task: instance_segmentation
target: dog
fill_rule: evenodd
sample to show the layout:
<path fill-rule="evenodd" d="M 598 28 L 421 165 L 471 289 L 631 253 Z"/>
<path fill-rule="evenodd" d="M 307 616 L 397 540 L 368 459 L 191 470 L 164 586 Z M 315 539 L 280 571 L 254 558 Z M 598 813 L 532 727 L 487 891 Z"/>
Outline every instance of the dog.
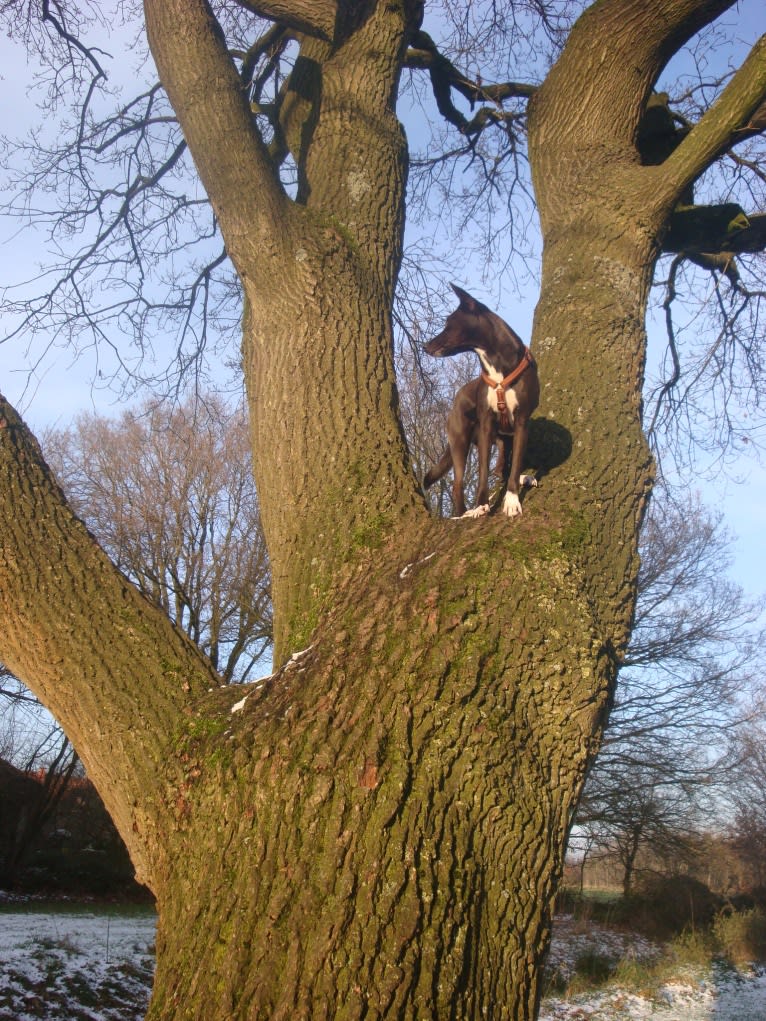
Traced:
<path fill-rule="evenodd" d="M 508 518 L 521 515 L 520 487 L 537 484 L 533 476 L 522 476 L 521 471 L 528 438 L 528 422 L 539 401 L 539 380 L 536 365 L 528 349 L 510 326 L 488 308 L 465 291 L 452 284 L 460 303 L 458 309 L 449 315 L 442 332 L 424 345 L 425 352 L 436 357 L 446 357 L 473 350 L 479 358 L 483 371 L 480 377 L 463 386 L 457 393 L 447 421 L 447 446 L 439 462 L 427 472 L 423 482 L 426 489 L 453 467 L 452 499 L 455 517 L 479 517 L 489 512 L 489 467 L 491 448 L 496 443 L 499 449 L 498 466 L 502 463 L 503 484 L 505 488 L 501 510 Z M 463 482 L 465 467 L 472 442 L 477 445 L 479 472 L 476 509 L 466 512 Z"/>

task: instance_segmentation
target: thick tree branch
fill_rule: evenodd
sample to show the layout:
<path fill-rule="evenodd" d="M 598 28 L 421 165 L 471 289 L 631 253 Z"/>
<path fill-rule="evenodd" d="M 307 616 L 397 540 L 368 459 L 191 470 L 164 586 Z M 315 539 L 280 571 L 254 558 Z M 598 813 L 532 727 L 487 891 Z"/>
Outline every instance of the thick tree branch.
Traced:
<path fill-rule="evenodd" d="M 681 192 L 698 177 L 731 146 L 756 133 L 762 124 L 766 97 L 766 34 L 757 43 L 717 100 L 689 132 L 663 165 L 662 172 Z"/>
<path fill-rule="evenodd" d="M 3 663 L 51 708 L 75 746 L 104 799 L 144 879 L 152 876 L 156 837 L 147 831 L 141 805 L 162 800 L 164 791 L 157 781 L 168 769 L 169 743 L 190 713 L 193 701 L 221 682 L 208 661 L 190 641 L 117 570 L 69 508 L 44 461 L 38 445 L 12 407 L 0 395 L 0 489 L 6 495 L 0 506 L 0 617 L 3 621 Z"/>
<path fill-rule="evenodd" d="M 760 134 L 766 131 L 766 100 L 763 101 L 749 119 L 747 124 L 742 128 L 735 131 L 732 143 L 734 145 Z"/>
<path fill-rule="evenodd" d="M 665 64 L 693 35 L 733 5 L 736 0 L 604 0 L 588 7 L 573 29 L 564 52 L 532 102 L 535 107 L 555 96 L 566 114 L 557 119 L 566 120 L 570 145 L 579 151 L 591 144 L 602 147 L 606 138 L 629 149 L 635 145 L 636 134 L 650 94 Z M 609 40 L 603 48 L 594 47 L 593 39 Z"/>
<path fill-rule="evenodd" d="M 206 0 L 144 0 L 148 39 L 162 82 L 177 116 L 203 184 L 220 223 L 230 255 L 236 264 L 243 252 L 273 250 L 285 233 L 288 203 L 253 119 L 241 81 L 227 48 L 223 34 Z M 185 31 L 177 31 L 181 23 Z"/>
<path fill-rule="evenodd" d="M 330 41 L 334 37 L 338 5 L 336 0 L 236 0 L 241 6 L 266 19 L 277 22 L 286 28 Z"/>
<path fill-rule="evenodd" d="M 663 251 L 672 253 L 703 254 L 724 252 L 736 254 L 757 252 L 766 250 L 766 214 L 747 215 L 736 203 L 727 203 L 717 206 L 698 206 L 680 207 L 672 215 L 668 232 L 663 241 Z"/>

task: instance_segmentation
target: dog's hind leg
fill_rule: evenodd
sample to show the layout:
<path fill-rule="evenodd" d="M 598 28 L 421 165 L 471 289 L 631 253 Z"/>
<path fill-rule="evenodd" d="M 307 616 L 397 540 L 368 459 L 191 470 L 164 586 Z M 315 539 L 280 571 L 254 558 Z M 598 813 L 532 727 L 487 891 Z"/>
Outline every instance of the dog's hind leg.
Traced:
<path fill-rule="evenodd" d="M 464 474 L 470 448 L 470 437 L 465 432 L 457 433 L 451 429 L 449 440 L 453 466 L 453 482 L 452 487 L 453 513 L 454 517 L 462 517 L 466 512 L 464 492 Z"/>
<path fill-rule="evenodd" d="M 497 451 L 495 463 L 491 473 L 503 482 L 506 485 L 510 472 L 510 464 L 512 445 L 512 436 L 509 434 L 498 434 L 496 441 Z"/>

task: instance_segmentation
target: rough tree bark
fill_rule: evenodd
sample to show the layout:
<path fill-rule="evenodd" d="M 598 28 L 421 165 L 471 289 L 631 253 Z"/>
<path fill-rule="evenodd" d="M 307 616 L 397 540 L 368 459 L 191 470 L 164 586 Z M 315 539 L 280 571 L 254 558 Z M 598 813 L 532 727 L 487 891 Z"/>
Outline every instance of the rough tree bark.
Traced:
<path fill-rule="evenodd" d="M 641 114 L 663 62 L 693 31 L 731 5 L 730 0 L 602 0 L 586 12 L 530 109 L 530 149 L 545 245 L 542 289 L 532 338 L 544 389 L 531 455 L 552 469 L 518 521 L 433 522 L 410 472 L 397 414 L 391 350 L 391 307 L 401 248 L 407 148 L 393 109 L 405 49 L 420 20 L 417 2 L 301 0 L 246 5 L 303 33 L 283 126 L 300 174 L 297 202 L 286 197 L 251 120 L 234 67 L 205 0 L 145 0 L 149 43 L 246 292 L 243 345 L 257 482 L 273 571 L 277 674 L 248 694 L 221 687 L 201 655 L 114 571 L 69 511 L 20 420 L 3 404 L 0 443 L 0 595 L 4 624 L 0 657 L 53 709 L 72 738 L 158 904 L 157 972 L 150 1019 L 533 1018 L 565 840 L 588 762 L 595 752 L 629 630 L 635 594 L 637 532 L 653 469 L 640 423 L 646 294 L 667 221 L 681 193 L 765 97 L 763 48 L 717 103 L 716 116 L 700 123 L 661 166 L 642 166 L 634 143 Z"/>

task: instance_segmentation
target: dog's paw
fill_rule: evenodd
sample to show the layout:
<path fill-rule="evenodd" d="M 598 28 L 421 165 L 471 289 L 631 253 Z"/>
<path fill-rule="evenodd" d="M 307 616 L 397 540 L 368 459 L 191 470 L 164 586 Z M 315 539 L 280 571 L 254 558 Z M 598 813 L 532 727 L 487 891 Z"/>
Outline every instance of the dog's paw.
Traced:
<path fill-rule="evenodd" d="M 501 512 L 505 515 L 512 518 L 522 514 L 522 507 L 518 496 L 508 491 L 504 497 L 501 509 Z"/>
<path fill-rule="evenodd" d="M 471 510 L 466 511 L 462 516 L 463 519 L 468 518 L 479 518 L 489 514 L 489 504 L 483 504 Z"/>
<path fill-rule="evenodd" d="M 528 474 L 521 474 L 519 478 L 519 483 L 521 488 L 534 488 L 538 487 L 538 480 L 534 475 Z"/>

